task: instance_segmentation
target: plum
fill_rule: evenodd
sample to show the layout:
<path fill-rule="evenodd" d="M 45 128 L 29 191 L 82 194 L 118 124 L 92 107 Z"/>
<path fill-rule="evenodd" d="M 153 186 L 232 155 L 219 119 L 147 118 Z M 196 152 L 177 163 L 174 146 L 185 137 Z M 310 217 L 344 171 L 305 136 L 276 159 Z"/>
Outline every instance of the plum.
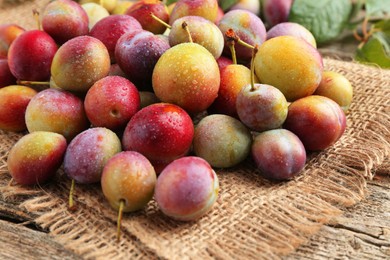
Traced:
<path fill-rule="evenodd" d="M 174 46 L 178 44 L 188 42 L 189 37 L 186 31 L 187 30 L 183 30 L 183 21 L 187 24 L 189 28 L 192 40 L 192 42 L 197 43 L 201 45 L 211 52 L 215 59 L 217 59 L 221 56 L 224 46 L 224 38 L 218 26 L 212 22 L 202 17 L 196 16 L 186 16 L 176 20 L 172 25 L 170 30 L 169 37 L 169 42 L 170 46 Z"/>
<path fill-rule="evenodd" d="M 162 34 L 167 29 L 165 25 L 155 20 L 150 14 L 152 13 L 161 20 L 168 24 L 169 18 L 168 10 L 166 6 L 162 1 L 156 0 L 139 0 L 132 5 L 126 10 L 125 14 L 133 17 L 142 25 L 142 29 L 149 31 L 155 34 Z"/>
<path fill-rule="evenodd" d="M 229 58 L 225 56 L 221 56 L 216 60 L 220 71 L 225 67 L 231 64 L 233 64 L 233 63 L 232 59 Z"/>
<path fill-rule="evenodd" d="M 86 3 L 81 5 L 88 17 L 88 26 L 89 30 L 99 21 L 104 18 L 109 16 L 110 14 L 104 7 L 98 4 L 94 3 Z"/>
<path fill-rule="evenodd" d="M 133 212 L 141 209 L 152 199 L 157 178 L 154 168 L 147 158 L 138 152 L 130 151 L 123 151 L 110 158 L 104 167 L 101 179 L 101 186 L 104 195 L 114 210 L 119 210 L 121 201 L 123 200 L 124 204 L 123 212 Z"/>
<path fill-rule="evenodd" d="M 171 25 L 178 19 L 185 16 L 199 16 L 204 18 L 212 22 L 215 22 L 217 18 L 218 8 L 218 0 L 178 0 L 173 8 L 169 18 L 169 24 Z"/>
<path fill-rule="evenodd" d="M 41 131 L 30 133 L 25 135 L 17 141 L 17 142 L 10 150 L 7 161 L 8 170 L 14 180 L 21 185 L 28 185 L 41 184 L 52 178 L 63 162 L 63 158 L 67 147 L 66 139 L 61 135 L 56 133 Z"/>
<path fill-rule="evenodd" d="M 252 13 L 248 11 L 244 10 L 233 10 L 228 12 L 223 16 L 218 25 L 223 34 L 225 38 L 225 44 L 224 55 L 230 55 L 230 51 L 228 47 L 228 40 L 226 36 L 226 32 L 232 29 L 239 38 L 250 45 L 261 45 L 266 39 L 266 30 L 264 25 L 262 21 L 259 17 Z M 252 55 L 251 49 L 240 45 L 236 45 L 236 51 L 237 59 L 243 62 L 247 62 L 251 59 Z"/>
<path fill-rule="evenodd" d="M 78 36 L 87 35 L 89 31 L 88 23 L 89 24 L 88 16 L 84 9 L 77 2 L 69 0 L 56 0 L 47 4 L 42 15 L 42 24 L 43 30 L 49 34 L 58 44 L 62 44 L 67 41 L 73 38 Z"/>
<path fill-rule="evenodd" d="M 65 90 L 86 93 L 91 86 L 98 80 L 108 75 L 110 68 L 110 57 L 107 49 L 101 41 L 91 36 L 78 36 L 68 41 L 59 48 L 53 59 L 51 67 L 51 73 L 52 79 L 58 87 Z"/>
<path fill-rule="evenodd" d="M 90 32 L 90 36 L 94 37 L 100 40 L 106 47 L 109 53 L 112 64 L 115 62 L 115 49 L 117 42 L 120 37 L 128 32 L 142 30 L 141 24 L 134 18 L 130 16 L 126 15 L 111 15 L 104 18 L 97 22 L 91 30 Z"/>
<path fill-rule="evenodd" d="M 79 2 L 80 4 L 93 3 L 100 4 L 102 6 L 110 13 L 114 10 L 118 2 L 118 0 L 80 0 Z"/>
<path fill-rule="evenodd" d="M 219 6 L 218 5 L 217 17 L 215 21 L 214 22 L 216 25 L 219 24 L 220 20 L 221 20 L 225 13 L 221 7 Z"/>
<path fill-rule="evenodd" d="M 94 128 L 90 128 L 80 133 L 71 141 L 66 150 L 64 161 L 64 170 L 67 176 L 78 183 L 87 184 L 100 182 L 104 167 L 110 158 L 121 151 L 121 142 L 117 135 L 109 129 L 101 127 Z"/>
<path fill-rule="evenodd" d="M 178 105 L 191 114 L 195 114 L 206 110 L 214 101 L 217 97 L 220 83 L 220 75 L 218 65 L 215 59 L 209 51 L 201 45 L 194 43 L 183 43 L 172 47 L 163 54 L 158 61 L 153 71 L 152 79 L 153 89 L 156 95 L 161 101 Z"/>
<path fill-rule="evenodd" d="M 37 93 L 34 89 L 24 86 L 15 85 L 11 85 L 0 89 L 0 129 L 8 131 L 20 132 L 27 129 L 25 121 L 25 114 L 27 106 L 31 100 Z"/>
<path fill-rule="evenodd" d="M 169 44 L 166 40 L 159 36 L 155 35 L 148 31 L 143 30 L 139 32 L 133 32 L 125 34 L 119 39 L 115 49 L 115 54 L 116 60 L 121 69 L 125 72 L 129 79 L 136 85 L 139 90 L 143 90 L 152 91 L 152 76 L 155 65 L 163 53 L 170 48 Z"/>
<path fill-rule="evenodd" d="M 323 63 L 322 58 L 317 49 L 303 39 L 288 35 L 289 36 L 281 36 L 270 39 L 265 42 L 260 46 L 254 61 L 255 73 L 258 77 L 261 83 L 270 85 L 279 89 L 284 95 L 289 102 L 293 101 L 306 96 L 313 94 L 322 79 Z"/>
<path fill-rule="evenodd" d="M 301 141 L 295 134 L 288 130 L 284 129 L 276 129 L 270 130 L 261 133 L 255 137 L 251 150 L 252 157 L 261 174 L 266 178 L 276 180 L 288 180 L 299 174 L 304 167 L 306 162 L 306 151 Z"/>
<path fill-rule="evenodd" d="M 122 216 L 122 212 L 131 212 L 139 210 L 146 206 L 153 196 L 157 178 L 154 168 L 145 156 L 137 152 L 131 151 L 124 151 L 115 155 L 110 159 L 109 159 L 104 168 L 101 179 L 101 186 L 104 195 L 113 209 L 118 210 L 118 220 L 117 224 L 118 228 L 117 239 L 119 242 L 120 236 L 120 228 Z"/>
<path fill-rule="evenodd" d="M 289 22 L 284 22 L 276 25 L 271 28 L 267 33 L 267 39 L 269 39 L 274 38 L 279 36 L 288 35 L 298 37 L 306 41 L 316 48 L 317 46 L 316 41 L 312 33 L 307 29 L 303 26 L 297 23 Z"/>
<path fill-rule="evenodd" d="M 89 124 L 88 120 L 86 116 L 82 100 L 70 92 L 56 89 L 47 89 L 40 92 L 33 97 L 26 108 L 25 121 L 29 132 L 42 131 L 48 131 L 61 134 L 69 141 L 78 134 L 88 128 Z"/>
<path fill-rule="evenodd" d="M 88 91 L 85 98 L 84 103 L 86 114 L 92 125 L 108 128 L 112 130 L 116 130 L 126 126 L 126 125 L 131 118 L 140 108 L 140 95 L 135 85 L 125 78 L 118 76 L 108 76 L 96 82 Z"/>
<path fill-rule="evenodd" d="M 18 36 L 24 32 L 25 32 L 25 29 L 20 26 L 16 24 L 4 24 L 0 25 L 0 58 L 7 58 L 8 51 L 11 44 Z"/>
<path fill-rule="evenodd" d="M 318 95 L 327 97 L 338 103 L 345 113 L 347 112 L 351 104 L 353 96 L 353 90 L 352 86 L 350 82 L 346 77 L 341 74 L 337 72 L 329 71 L 324 71 L 322 75 L 322 79 L 318 87 L 314 93 L 314 95 Z"/>
<path fill-rule="evenodd" d="M 123 134 L 122 140 L 123 150 L 136 151 L 142 154 L 150 160 L 156 171 L 158 173 L 169 163 L 178 158 L 185 156 L 189 151 L 192 143 L 194 132 L 194 127 L 190 116 L 181 108 L 173 104 L 163 103 L 157 103 L 148 106 L 140 110 L 132 117 L 127 125 Z"/>
<path fill-rule="evenodd" d="M 50 69 L 53 59 L 58 48 L 56 43 L 50 35 L 43 31 L 37 30 L 32 30 L 21 33 L 12 43 L 8 52 L 8 62 L 11 73 L 19 80 L 42 81 L 48 80 L 50 77 Z"/>
<path fill-rule="evenodd" d="M 288 110 L 288 115 L 283 127 L 289 130 L 298 136 L 307 150 L 314 151 L 323 150 L 329 147 L 337 141 L 343 134 L 346 128 L 346 118 L 344 112 L 336 102 L 326 97 L 316 95 L 312 95 L 297 100 L 291 103 Z"/>
<path fill-rule="evenodd" d="M 212 104 L 208 109 L 208 112 L 213 113 L 225 114 L 233 117 L 238 118 L 236 103 L 237 97 L 242 88 L 251 83 L 251 71 L 246 67 L 242 65 L 238 64 L 232 64 L 227 66 L 220 70 L 220 75 L 221 81 L 218 96 Z M 257 78 L 255 75 L 255 83 L 259 83 Z"/>
<path fill-rule="evenodd" d="M 254 84 L 253 86 L 250 84 L 242 88 L 237 96 L 236 105 L 237 113 L 240 120 L 248 127 L 253 130 L 260 132 L 281 127 L 286 119 L 288 111 L 288 104 L 286 99 L 282 92 L 276 88 L 272 86 L 264 84 Z"/>
<path fill-rule="evenodd" d="M 262 9 L 265 20 L 271 27 L 275 25 L 283 22 L 287 22 L 288 18 L 293 2 L 293 0 L 263 0 L 262 3 Z"/>
<path fill-rule="evenodd" d="M 234 5 L 229 8 L 229 10 L 235 10 L 240 9 L 249 11 L 258 16 L 260 15 L 260 0 L 238 0 Z"/>
<path fill-rule="evenodd" d="M 7 59 L 4 59 L 0 58 L 0 88 L 11 85 L 16 84 L 16 79 L 9 69 L 9 67 Z"/>
<path fill-rule="evenodd" d="M 182 221 L 192 221 L 200 218 L 210 211 L 218 198 L 219 188 L 219 183 L 218 178 L 215 172 L 205 160 L 198 157 L 190 156 L 175 160 L 166 167 L 157 179 L 155 190 L 155 199 L 160 210 L 166 215 L 174 219 Z"/>
<path fill-rule="evenodd" d="M 252 141 L 252 136 L 250 131 L 238 120 L 230 116 L 219 114 L 205 116 L 196 126 L 193 143 L 193 150 L 196 155 L 204 159 L 213 167 L 226 168 L 234 166 L 246 159 L 250 152 Z"/>
<path fill-rule="evenodd" d="M 114 14 L 119 14 L 121 15 L 126 13 L 127 9 L 131 7 L 135 2 L 134 1 L 130 1 L 120 0 L 116 5 L 114 9 L 111 13 Z"/>

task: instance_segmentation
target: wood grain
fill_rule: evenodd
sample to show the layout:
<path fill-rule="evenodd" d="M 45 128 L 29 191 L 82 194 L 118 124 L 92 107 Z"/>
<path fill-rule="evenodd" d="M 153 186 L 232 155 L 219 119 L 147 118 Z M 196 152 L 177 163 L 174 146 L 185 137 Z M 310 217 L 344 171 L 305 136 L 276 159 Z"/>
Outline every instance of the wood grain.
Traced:
<path fill-rule="evenodd" d="M 46 233 L 34 230 L 18 224 L 13 223 L 9 221 L 0 220 L 0 259 L 54 259 L 52 260 L 61 259 L 82 259 L 72 252 L 67 250 L 60 244 L 56 242 Z"/>
<path fill-rule="evenodd" d="M 375 180 L 368 183 L 368 189 L 370 194 L 365 200 L 351 208 L 345 210 L 343 216 L 336 218 L 332 224 L 325 226 L 304 245 L 298 248 L 293 254 L 289 255 L 286 259 L 379 259 L 390 259 L 390 176 L 378 176 Z"/>

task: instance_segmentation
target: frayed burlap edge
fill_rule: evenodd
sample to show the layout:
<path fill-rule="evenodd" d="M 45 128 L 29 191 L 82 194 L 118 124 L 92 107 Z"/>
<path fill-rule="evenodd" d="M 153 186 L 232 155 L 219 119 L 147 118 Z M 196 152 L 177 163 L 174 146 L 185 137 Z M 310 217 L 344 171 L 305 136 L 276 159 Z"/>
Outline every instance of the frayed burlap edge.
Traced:
<path fill-rule="evenodd" d="M 60 171 L 53 182 L 42 187 L 28 188 L 9 183 L 10 179 L 6 167 L 6 158 L 8 150 L 21 135 L 1 132 L 0 175 L 2 198 L 7 201 L 19 201 L 21 208 L 36 215 L 35 222 L 43 228 L 57 241 L 76 253 L 88 259 L 159 258 L 177 259 L 188 258 L 221 258 L 225 259 L 242 258 L 263 259 L 278 258 L 291 252 L 303 243 L 325 223 L 329 223 L 332 218 L 342 213 L 342 207 L 356 205 L 366 194 L 366 178 L 371 178 L 378 168 L 386 174 L 390 174 L 390 170 L 382 169 L 381 164 L 386 162 L 390 152 L 389 80 L 389 72 L 376 69 L 361 65 L 326 59 L 325 64 L 327 69 L 340 72 L 350 79 L 354 87 L 355 97 L 347 118 L 348 128 L 343 137 L 329 149 L 317 154 L 312 154 L 302 174 L 294 180 L 284 183 L 272 183 L 260 177 L 250 161 L 230 170 L 217 170 L 220 181 L 221 191 L 217 204 L 210 213 L 196 222 L 184 223 L 173 221 L 163 216 L 152 200 L 143 211 L 125 215 L 122 227 L 123 232 L 121 243 L 117 243 L 115 237 L 116 214 L 109 206 L 102 196 L 99 185 L 85 186 L 78 186 L 76 192 L 77 211 L 71 213 L 67 209 L 67 194 L 71 182 Z"/>

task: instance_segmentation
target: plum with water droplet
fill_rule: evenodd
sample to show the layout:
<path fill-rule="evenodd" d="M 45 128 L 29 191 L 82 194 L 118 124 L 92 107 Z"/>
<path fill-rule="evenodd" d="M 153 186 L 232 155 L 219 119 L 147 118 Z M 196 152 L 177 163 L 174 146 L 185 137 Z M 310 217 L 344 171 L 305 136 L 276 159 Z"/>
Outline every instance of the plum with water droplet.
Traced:
<path fill-rule="evenodd" d="M 100 79 L 108 75 L 110 68 L 110 57 L 106 46 L 99 40 L 90 36 L 78 36 L 66 42 L 59 48 L 54 57 L 51 66 L 51 73 L 52 81 L 60 88 L 68 91 L 72 91 L 82 93 L 86 93 L 93 84 Z"/>
<path fill-rule="evenodd" d="M 114 130 L 124 128 L 131 118 L 140 108 L 140 95 L 135 85 L 125 78 L 118 76 L 108 76 L 96 82 L 88 91 L 85 98 L 84 103 L 86 114 L 93 126 L 105 127 Z"/>
<path fill-rule="evenodd" d="M 8 62 L 11 73 L 19 80 L 40 81 L 47 81 L 50 77 L 50 68 L 55 55 L 58 49 L 57 45 L 51 36 L 44 31 L 36 30 L 29 30 L 31 31 L 26 31 L 19 35 L 12 43 L 8 51 Z"/>
<path fill-rule="evenodd" d="M 132 5 L 126 10 L 125 14 L 135 18 L 142 26 L 142 29 L 149 31 L 155 34 L 162 34 L 166 30 L 166 26 L 152 18 L 151 13 L 152 13 L 167 24 L 169 22 L 169 18 L 168 9 L 165 4 L 161 1 L 157 0 L 141 0 L 136 2 Z"/>
<path fill-rule="evenodd" d="M 192 42 L 197 43 L 209 50 L 212 55 L 217 59 L 221 56 L 224 46 L 224 38 L 220 30 L 217 25 L 210 21 L 202 17 L 196 16 L 186 16 L 176 20 L 172 25 L 170 29 L 169 36 L 169 42 L 170 46 L 174 46 L 181 43 L 189 42 L 189 37 L 187 32 L 183 28 L 183 22 L 185 22 L 189 29 L 192 40 Z"/>
<path fill-rule="evenodd" d="M 0 25 L 0 58 L 7 58 L 8 51 L 11 44 L 18 36 L 24 32 L 25 32 L 25 29 L 20 26 L 16 24 L 4 24 Z"/>
<path fill-rule="evenodd" d="M 8 170 L 14 180 L 21 185 L 28 185 L 41 184 L 52 178 L 63 162 L 63 158 L 67 147 L 66 139 L 61 135 L 53 132 L 38 131 L 26 135 L 19 139 L 11 149 L 8 156 L 7 162 Z"/>
<path fill-rule="evenodd" d="M 261 174 L 266 178 L 274 180 L 288 180 L 299 174 L 304 167 L 306 162 L 306 151 L 301 141 L 295 134 L 288 130 L 284 129 L 275 129 L 273 130 L 269 130 L 261 133 L 255 137 L 251 150 L 251 154 L 253 159 Z"/>
<path fill-rule="evenodd" d="M 31 100 L 38 92 L 29 87 L 16 85 L 11 85 L 0 89 L 0 129 L 8 131 L 20 132 L 27 129 L 25 119 L 26 108 Z"/>
<path fill-rule="evenodd" d="M 88 22 L 88 18 L 87 14 L 80 4 L 74 1 L 68 0 L 56 0 L 47 4 L 42 15 L 42 24 L 43 30 L 49 34 L 58 44 L 62 44 L 69 40 L 78 36 L 87 35 L 89 31 Z"/>
<path fill-rule="evenodd" d="M 162 171 L 157 180 L 155 191 L 155 199 L 160 210 L 166 215 L 174 219 L 182 221 L 192 221 L 200 218 L 209 212 L 217 201 L 219 190 L 219 181 L 215 172 L 209 164 L 203 158 L 192 156 L 188 156 L 176 160 L 171 163 Z"/>
<path fill-rule="evenodd" d="M 318 95 L 327 97 L 338 103 L 343 110 L 346 114 L 352 102 L 353 94 L 353 88 L 350 81 L 343 75 L 337 72 L 331 71 L 324 71 L 322 75 L 322 79 L 318 87 L 314 93 L 314 95 Z"/>
<path fill-rule="evenodd" d="M 163 53 L 170 48 L 168 41 L 165 39 L 148 31 L 143 30 L 138 32 L 131 32 L 123 35 L 118 41 L 115 50 L 115 55 L 117 63 L 131 81 L 136 85 L 139 90 L 152 91 L 152 75 L 156 64 Z"/>
<path fill-rule="evenodd" d="M 272 38 L 260 45 L 254 61 L 255 73 L 262 84 L 270 85 L 279 89 L 284 95 L 289 102 L 308 96 L 314 93 L 322 78 L 323 64 L 322 58 L 318 50 L 306 41 L 300 38 L 288 35 Z"/>
<path fill-rule="evenodd" d="M 114 210 L 119 210 L 121 200 L 124 204 L 123 212 L 132 212 L 142 209 L 152 199 L 157 177 L 154 169 L 152 165 L 146 157 L 139 153 L 134 151 L 123 151 L 113 156 L 106 164 L 103 170 L 101 181 L 102 190 L 104 195 Z"/>
<path fill-rule="evenodd" d="M 111 15 L 104 18 L 99 21 L 95 24 L 91 30 L 89 35 L 98 39 L 105 45 L 108 51 L 110 56 L 111 62 L 115 63 L 115 48 L 118 41 L 121 36 L 129 32 L 139 31 L 143 29 L 141 25 L 135 18 L 127 15 Z"/>
<path fill-rule="evenodd" d="M 249 154 L 252 142 L 252 135 L 248 128 L 237 119 L 227 115 L 217 114 L 211 115 L 205 117 L 196 125 L 193 143 L 193 150 L 196 155 L 206 160 L 212 167 L 225 168 L 234 166 L 245 160 Z"/>
<path fill-rule="evenodd" d="M 136 151 L 142 154 L 149 159 L 155 168 L 156 172 L 159 173 L 169 163 L 178 158 L 185 156 L 189 151 L 192 143 L 194 132 L 194 127 L 190 116 L 181 108 L 175 105 L 166 103 L 156 103 L 148 106 L 140 110 L 131 118 L 124 131 L 122 139 L 123 149 L 130 151 Z"/>
<path fill-rule="evenodd" d="M 195 43 L 182 43 L 168 49 L 159 59 L 153 71 L 152 79 L 153 89 L 157 97 L 163 102 L 172 103 L 181 107 L 191 114 L 194 114 L 205 111 L 214 101 L 217 97 L 220 84 L 220 74 L 217 62 L 211 53 L 207 49 L 200 45 Z"/>
<path fill-rule="evenodd" d="M 69 141 L 78 134 L 88 128 L 89 124 L 84 108 L 83 102 L 80 98 L 69 92 L 57 89 L 46 89 L 41 91 L 33 97 L 27 106 L 25 114 L 25 120 L 27 128 L 29 132 L 42 131 L 48 131 L 61 134 Z"/>
<path fill-rule="evenodd" d="M 216 21 L 218 13 L 218 0 L 180 0 L 176 2 L 173 8 L 169 18 L 169 24 L 171 25 L 178 19 L 185 16 L 199 16 L 204 18 L 214 23 Z"/>
<path fill-rule="evenodd" d="M 289 130 L 298 136 L 307 150 L 314 151 L 323 150 L 329 147 L 339 140 L 343 134 L 346 128 L 346 117 L 342 109 L 336 102 L 329 98 L 317 95 L 313 95 L 296 100 L 291 103 L 288 109 L 288 115 L 284 124 L 283 127 Z"/>
<path fill-rule="evenodd" d="M 231 53 L 229 49 L 228 39 L 226 36 L 226 32 L 231 29 L 232 29 L 239 38 L 243 41 L 251 45 L 261 45 L 266 39 L 266 30 L 264 24 L 260 18 L 254 14 L 249 11 L 237 9 L 239 10 L 232 10 L 226 13 L 221 19 L 218 25 L 223 34 L 225 38 L 225 42 L 224 55 L 230 55 Z M 238 60 L 243 62 L 247 62 L 251 59 L 252 55 L 251 49 L 237 44 L 236 47 L 236 55 Z"/>
<path fill-rule="evenodd" d="M 86 184 L 100 182 L 103 169 L 110 158 L 121 151 L 121 142 L 117 135 L 112 131 L 106 128 L 100 127 L 90 128 L 77 135 L 70 143 L 67 148 L 64 159 L 64 170 L 67 176 L 79 183 Z"/>
<path fill-rule="evenodd" d="M 212 104 L 208 109 L 208 113 L 225 114 L 237 118 L 238 116 L 236 107 L 236 103 L 237 97 L 242 88 L 249 84 L 251 80 L 251 71 L 246 67 L 240 64 L 229 64 L 220 70 L 220 76 L 221 80 L 219 89 L 218 96 Z M 259 81 L 255 75 L 254 83 L 258 83 Z"/>

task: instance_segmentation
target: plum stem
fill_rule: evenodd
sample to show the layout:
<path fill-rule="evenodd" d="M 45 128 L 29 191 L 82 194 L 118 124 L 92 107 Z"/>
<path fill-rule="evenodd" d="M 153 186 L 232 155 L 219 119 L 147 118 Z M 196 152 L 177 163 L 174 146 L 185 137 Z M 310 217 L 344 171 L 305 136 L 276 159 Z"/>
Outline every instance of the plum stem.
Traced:
<path fill-rule="evenodd" d="M 21 80 L 17 80 L 17 84 L 20 85 L 50 85 L 50 82 L 42 81 L 31 81 Z"/>
<path fill-rule="evenodd" d="M 232 59 L 234 64 L 237 64 L 236 54 L 234 46 L 237 43 L 245 47 L 252 49 L 256 48 L 255 47 L 247 43 L 239 38 L 236 34 L 233 29 L 229 28 L 225 33 L 226 39 L 227 37 L 227 42 L 231 51 L 232 55 Z M 233 47 L 233 48 L 231 47 L 232 45 Z"/>
<path fill-rule="evenodd" d="M 231 53 L 233 64 L 237 64 L 237 61 L 235 49 L 235 44 L 233 40 L 232 42 L 230 42 L 229 46 Z"/>
<path fill-rule="evenodd" d="M 254 73 L 254 60 L 256 55 L 258 51 L 258 45 L 255 45 L 252 53 L 251 64 L 251 87 L 250 91 L 255 91 Z"/>
<path fill-rule="evenodd" d="M 117 221 L 117 241 L 119 244 L 120 240 L 121 226 L 121 225 L 123 213 L 123 210 L 125 202 L 122 198 L 119 202 L 118 216 Z"/>
<path fill-rule="evenodd" d="M 162 20 L 151 12 L 150 13 L 151 17 L 155 20 L 159 22 L 165 26 L 169 29 L 171 29 L 171 26 Z"/>
<path fill-rule="evenodd" d="M 69 208 L 70 210 L 74 210 L 75 208 L 73 197 L 75 187 L 75 183 L 74 179 L 72 179 L 71 184 L 69 196 Z"/>
<path fill-rule="evenodd" d="M 35 21 L 36 21 L 38 30 L 42 30 L 41 25 L 39 18 L 40 14 L 37 10 L 38 9 L 33 9 L 33 14 Z"/>
<path fill-rule="evenodd" d="M 188 25 L 185 21 L 183 21 L 182 26 L 183 29 L 185 29 L 189 39 L 189 42 L 193 43 L 193 41 Z"/>
<path fill-rule="evenodd" d="M 237 64 L 237 61 L 235 49 L 235 44 L 237 40 L 238 39 L 233 30 L 234 29 L 228 29 L 225 34 L 226 38 L 227 36 L 227 41 L 229 48 L 230 49 L 233 62 L 233 64 Z"/>
<path fill-rule="evenodd" d="M 248 48 L 253 49 L 256 47 L 252 45 L 251 45 L 248 43 L 244 41 L 239 38 L 238 39 L 237 43 L 243 46 Z"/>

